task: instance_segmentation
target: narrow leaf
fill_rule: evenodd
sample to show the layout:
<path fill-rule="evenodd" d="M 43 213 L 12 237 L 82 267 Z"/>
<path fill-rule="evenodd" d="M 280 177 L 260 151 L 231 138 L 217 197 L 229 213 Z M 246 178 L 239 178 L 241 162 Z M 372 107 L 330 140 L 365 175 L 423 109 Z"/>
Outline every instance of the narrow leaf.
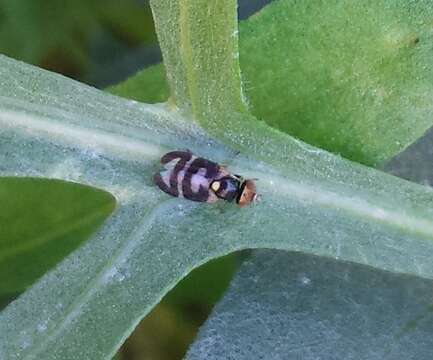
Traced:
<path fill-rule="evenodd" d="M 163 0 L 151 1 L 157 33 L 164 59 L 167 76 L 175 102 L 180 109 L 189 110 L 198 118 L 203 121 L 214 113 L 245 111 L 245 105 L 242 98 L 240 82 L 237 21 L 237 0 L 218 1 L 196 0 L 183 0 L 179 1 Z"/>

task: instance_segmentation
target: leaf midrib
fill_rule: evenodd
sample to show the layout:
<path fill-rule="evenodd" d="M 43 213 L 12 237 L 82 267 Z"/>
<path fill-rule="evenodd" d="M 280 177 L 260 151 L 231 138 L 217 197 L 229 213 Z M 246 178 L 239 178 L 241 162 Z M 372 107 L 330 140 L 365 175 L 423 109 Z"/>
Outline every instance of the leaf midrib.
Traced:
<path fill-rule="evenodd" d="M 249 176 L 260 179 L 260 184 L 266 183 L 270 187 L 277 189 L 278 195 L 284 195 L 288 198 L 293 197 L 300 201 L 307 201 L 317 205 L 318 207 L 344 210 L 351 214 L 355 214 L 360 218 L 367 219 L 371 221 L 386 224 L 391 227 L 402 230 L 408 233 L 412 233 L 423 237 L 432 240 L 433 228 L 433 220 L 420 219 L 415 216 L 403 215 L 399 212 L 381 207 L 360 198 L 344 196 L 340 194 L 322 189 L 318 186 L 308 185 L 292 181 L 285 177 L 274 175 L 267 175 L 262 172 L 248 172 Z"/>
<path fill-rule="evenodd" d="M 336 193 L 332 193 L 321 188 L 320 183 L 306 185 L 294 182 L 286 177 L 275 175 L 267 175 L 262 172 L 253 174 L 249 171 L 240 169 L 239 173 L 244 173 L 260 179 L 260 184 L 267 184 L 269 188 L 277 188 L 280 194 L 286 193 L 287 197 L 295 196 L 301 200 L 307 200 L 317 204 L 322 207 L 326 207 L 346 210 L 351 213 L 370 220 L 383 223 L 395 228 L 420 235 L 431 239 L 433 232 L 433 221 L 418 219 L 414 216 L 404 215 L 391 209 L 386 209 L 355 197 L 345 197 Z M 0 123 L 10 121 L 14 126 L 37 132 L 50 133 L 50 137 L 63 136 L 77 146 L 76 140 L 81 139 L 84 132 L 91 135 L 92 139 L 91 146 L 100 152 L 103 147 L 114 152 L 116 156 L 138 159 L 156 161 L 164 151 L 163 147 L 123 135 L 117 135 L 110 132 L 88 127 L 80 127 L 55 120 L 31 117 L 21 112 L 5 111 L 0 118 Z M 87 143 L 82 146 L 90 147 Z"/>
<path fill-rule="evenodd" d="M 50 140 L 55 143 L 62 143 L 59 139 L 64 140 L 72 146 L 76 147 L 81 146 L 84 148 L 93 148 L 99 152 L 107 151 L 121 158 L 127 158 L 142 159 L 152 160 L 157 158 L 164 151 L 163 147 L 136 139 L 95 128 L 79 126 L 75 124 L 70 124 L 60 121 L 47 118 L 42 116 L 28 115 L 20 111 L 2 111 L 0 118 L 0 123 L 4 129 L 8 127 L 28 132 L 42 134 L 49 134 Z"/>

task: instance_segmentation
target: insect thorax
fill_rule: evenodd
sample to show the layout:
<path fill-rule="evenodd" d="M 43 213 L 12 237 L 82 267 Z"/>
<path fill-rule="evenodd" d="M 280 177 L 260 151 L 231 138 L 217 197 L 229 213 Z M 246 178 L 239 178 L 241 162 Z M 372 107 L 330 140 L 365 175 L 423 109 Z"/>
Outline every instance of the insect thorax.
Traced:
<path fill-rule="evenodd" d="M 240 187 L 240 181 L 232 176 L 226 176 L 216 180 L 211 183 L 211 188 L 218 197 L 227 201 L 231 202 L 236 199 L 238 195 Z"/>

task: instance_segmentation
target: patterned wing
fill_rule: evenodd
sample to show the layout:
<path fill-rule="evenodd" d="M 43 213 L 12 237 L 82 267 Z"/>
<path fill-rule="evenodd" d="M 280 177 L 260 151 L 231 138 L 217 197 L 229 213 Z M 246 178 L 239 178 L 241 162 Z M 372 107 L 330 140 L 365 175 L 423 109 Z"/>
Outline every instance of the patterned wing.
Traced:
<path fill-rule="evenodd" d="M 197 157 L 187 164 L 182 183 L 182 192 L 184 197 L 190 200 L 204 202 L 214 202 L 218 199 L 210 189 L 210 185 L 214 179 L 219 175 L 219 164 L 203 158 Z"/>
<path fill-rule="evenodd" d="M 186 165 L 191 159 L 193 156 L 191 152 L 185 151 L 175 151 L 164 154 L 161 160 L 161 162 L 166 170 L 163 171 L 154 175 L 154 181 L 157 186 L 163 191 L 175 197 L 182 196 L 179 190 L 178 183 L 179 185 L 178 177 L 179 173 L 185 169 Z"/>
<path fill-rule="evenodd" d="M 218 200 L 217 196 L 209 189 L 211 182 L 220 174 L 220 168 L 218 164 L 209 160 L 194 156 L 190 151 L 174 151 L 166 154 L 160 159 L 165 168 L 161 173 L 155 174 L 154 179 L 155 183 L 160 189 L 169 194 L 176 197 L 184 197 L 189 200 L 201 202 L 214 202 Z"/>

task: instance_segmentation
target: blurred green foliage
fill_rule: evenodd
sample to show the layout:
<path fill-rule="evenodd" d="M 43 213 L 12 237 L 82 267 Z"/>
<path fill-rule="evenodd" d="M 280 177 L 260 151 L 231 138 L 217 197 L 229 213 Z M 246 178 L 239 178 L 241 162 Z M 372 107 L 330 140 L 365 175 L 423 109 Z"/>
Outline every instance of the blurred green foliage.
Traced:
<path fill-rule="evenodd" d="M 133 47 L 154 42 L 156 41 L 150 9 L 147 1 L 125 0 L 121 2 L 113 0 L 0 0 L 0 52 L 17 59 L 78 78 L 93 65 L 89 53 L 90 43 L 98 31 L 108 31 L 114 37 Z"/>

